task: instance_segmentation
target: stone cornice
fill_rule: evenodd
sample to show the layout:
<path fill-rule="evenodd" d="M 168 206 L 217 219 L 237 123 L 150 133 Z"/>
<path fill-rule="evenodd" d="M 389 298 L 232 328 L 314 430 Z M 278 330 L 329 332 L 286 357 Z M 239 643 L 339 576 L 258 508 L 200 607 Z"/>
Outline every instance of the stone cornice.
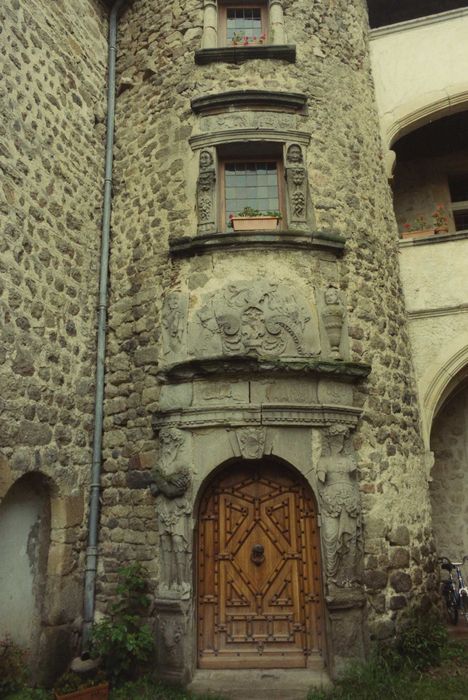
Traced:
<path fill-rule="evenodd" d="M 229 357 L 224 356 L 190 360 L 183 362 L 177 363 L 159 371 L 159 377 L 162 382 L 169 383 L 183 382 L 201 378 L 226 377 L 239 377 L 243 376 L 254 377 L 260 375 L 268 376 L 275 375 L 283 375 L 300 377 L 306 375 L 324 375 L 337 380 L 348 382 L 355 382 L 367 377 L 372 369 L 369 365 L 363 364 L 315 359 L 295 359 L 267 358 L 244 355 L 234 355 Z"/>
<path fill-rule="evenodd" d="M 171 237 L 169 241 L 170 253 L 175 256 L 186 257 L 198 254 L 208 253 L 214 250 L 233 251 L 249 249 L 275 249 L 306 250 L 312 251 L 321 250 L 326 250 L 336 254 L 342 254 L 345 244 L 345 238 L 336 232 L 316 231 L 309 232 L 289 231 L 267 231 L 263 232 L 222 232 L 193 236 Z"/>
<path fill-rule="evenodd" d="M 296 45 L 259 45 L 257 46 L 240 46 L 199 49 L 195 51 L 195 63 L 199 65 L 209 64 L 214 62 L 235 63 L 235 64 L 244 62 L 248 60 L 258 59 L 283 60 L 292 63 L 296 61 Z"/>
<path fill-rule="evenodd" d="M 307 99 L 306 95 L 299 93 L 285 92 L 262 90 L 237 90 L 206 95 L 192 99 L 191 104 L 192 109 L 195 113 L 200 114 L 216 111 L 225 111 L 231 108 L 260 107 L 266 107 L 270 109 L 279 109 L 288 110 L 294 112 L 299 112 L 303 111 L 307 103 Z"/>
<path fill-rule="evenodd" d="M 468 16 L 468 8 L 464 7 L 431 15 L 420 17 L 414 19 L 383 26 L 370 31 L 370 39 L 375 40 L 380 37 L 414 29 L 418 29 L 425 26 L 432 25 Z"/>
<path fill-rule="evenodd" d="M 231 406 L 222 405 L 218 406 L 204 406 L 158 412 L 153 415 L 153 429 L 158 430 L 164 427 L 177 427 L 187 429 L 220 426 L 238 427 L 248 425 L 279 426 L 321 427 L 333 424 L 345 424 L 352 428 L 356 426 L 362 413 L 361 409 L 349 406 L 333 405 L 248 404 Z"/>

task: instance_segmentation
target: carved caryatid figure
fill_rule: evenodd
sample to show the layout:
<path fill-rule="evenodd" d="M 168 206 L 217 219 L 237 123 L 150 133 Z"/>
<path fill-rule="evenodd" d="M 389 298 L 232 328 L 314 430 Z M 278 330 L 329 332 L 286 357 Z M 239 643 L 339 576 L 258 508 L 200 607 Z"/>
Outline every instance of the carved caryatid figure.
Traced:
<path fill-rule="evenodd" d="M 165 356 L 169 355 L 172 362 L 184 354 L 184 343 L 186 331 L 187 315 L 187 307 L 188 303 L 186 295 L 179 292 L 171 292 L 166 298 L 163 308 L 161 320 L 163 343 L 163 353 Z"/>
<path fill-rule="evenodd" d="M 306 227 L 308 220 L 308 195 L 307 176 L 301 147 L 297 144 L 291 144 L 286 151 L 286 165 L 285 172 L 286 176 L 289 219 L 290 226 L 302 228 Z"/>
<path fill-rule="evenodd" d="M 188 567 L 191 554 L 190 537 L 190 526 L 191 506 L 185 495 L 191 483 L 189 470 L 183 463 L 182 450 L 185 439 L 183 432 L 176 429 L 165 429 L 160 432 L 161 455 L 159 464 L 152 471 L 151 493 L 157 497 L 157 511 L 159 530 L 161 569 L 159 591 L 161 597 L 185 599 L 189 597 L 191 590 L 188 573 Z"/>
<path fill-rule="evenodd" d="M 329 340 L 332 359 L 343 360 L 340 349 L 344 326 L 345 310 L 341 302 L 339 292 L 335 287 L 330 285 L 325 291 L 323 296 L 324 304 L 322 314 L 322 320 Z"/>
<path fill-rule="evenodd" d="M 198 233 L 206 233 L 214 231 L 216 227 L 216 216 L 215 195 L 216 175 L 214 163 L 214 158 L 211 152 L 207 150 L 202 150 L 199 157 L 199 175 L 197 185 L 197 202 L 198 224 Z"/>
<path fill-rule="evenodd" d="M 358 579 L 358 567 L 360 558 L 361 538 L 361 513 L 359 493 L 356 481 L 356 462 L 350 448 L 346 445 L 349 429 L 342 425 L 328 427 L 326 434 L 326 453 L 320 457 L 317 469 L 322 518 L 322 534 L 324 546 L 326 571 L 328 580 L 342 586 L 350 585 Z"/>

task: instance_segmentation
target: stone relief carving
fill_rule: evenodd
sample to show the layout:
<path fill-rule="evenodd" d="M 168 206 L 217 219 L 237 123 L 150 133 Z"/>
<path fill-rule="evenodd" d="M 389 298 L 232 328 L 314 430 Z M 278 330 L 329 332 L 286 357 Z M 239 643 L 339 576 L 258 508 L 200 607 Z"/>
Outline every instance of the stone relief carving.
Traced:
<path fill-rule="evenodd" d="M 183 637 L 185 632 L 184 627 L 177 619 L 172 619 L 164 619 L 160 621 L 160 626 L 162 639 L 169 662 L 176 660 L 179 654 L 179 651 Z"/>
<path fill-rule="evenodd" d="M 201 121 L 201 128 L 203 132 L 209 132 L 222 129 L 258 128 L 263 129 L 270 128 L 279 130 L 283 129 L 288 130 L 296 128 L 296 116 L 291 114 L 268 113 L 264 111 L 258 112 L 239 112 L 232 114 L 226 114 L 203 117 Z"/>
<path fill-rule="evenodd" d="M 251 282 L 246 280 L 230 284 L 215 296 L 211 295 L 210 299 L 197 313 L 196 326 L 190 334 L 194 342 L 193 355 L 198 356 L 223 354 L 227 355 L 244 354 L 253 354 L 261 356 L 306 357 L 316 356 L 320 351 L 316 317 L 310 305 L 303 301 L 297 292 L 282 284 L 264 281 Z"/>
<path fill-rule="evenodd" d="M 328 581 L 342 587 L 350 586 L 359 579 L 359 569 L 361 558 L 361 511 L 358 487 L 356 480 L 356 462 L 348 441 L 349 428 L 340 424 L 327 427 L 325 438 L 325 455 L 322 444 L 322 453 L 317 466 L 317 476 L 322 518 L 322 533 L 325 555 L 325 564 Z"/>
<path fill-rule="evenodd" d="M 184 354 L 186 336 L 187 316 L 187 310 L 188 300 L 186 295 L 179 292 L 171 292 L 166 298 L 163 307 L 161 319 L 163 356 L 170 356 L 171 362 L 177 360 Z"/>
<path fill-rule="evenodd" d="M 199 161 L 199 175 L 197 183 L 197 203 L 198 225 L 198 233 L 208 233 L 216 230 L 216 178 L 214 150 L 205 148 L 200 152 Z"/>
<path fill-rule="evenodd" d="M 191 477 L 183 455 L 186 438 L 183 431 L 173 428 L 165 428 L 160 431 L 160 462 L 152 471 L 151 494 L 157 498 L 157 509 L 161 565 L 160 572 L 159 595 L 163 598 L 188 599 L 191 593 L 190 577 L 191 547 L 190 527 L 191 507 L 190 502 L 185 495 L 191 484 Z"/>
<path fill-rule="evenodd" d="M 308 183 L 307 174 L 304 163 L 304 159 L 301 146 L 298 144 L 292 144 L 287 147 L 285 162 L 285 173 L 287 189 L 288 218 L 289 226 L 293 228 L 306 229 L 309 222 L 308 189 Z"/>
<path fill-rule="evenodd" d="M 264 455 L 265 451 L 266 429 L 262 428 L 252 428 L 237 429 L 236 433 L 241 455 L 244 459 L 259 459 Z"/>
<path fill-rule="evenodd" d="M 334 286 L 330 285 L 323 294 L 322 322 L 329 340 L 331 355 L 333 359 L 339 360 L 343 359 L 341 348 L 344 327 L 345 313 L 345 309 L 340 297 L 340 293 Z"/>

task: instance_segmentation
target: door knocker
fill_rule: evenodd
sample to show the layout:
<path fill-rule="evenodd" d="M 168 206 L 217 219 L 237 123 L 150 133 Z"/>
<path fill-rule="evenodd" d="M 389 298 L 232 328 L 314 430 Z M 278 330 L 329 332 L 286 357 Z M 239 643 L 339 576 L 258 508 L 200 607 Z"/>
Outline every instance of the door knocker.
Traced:
<path fill-rule="evenodd" d="M 264 546 L 260 544 L 255 544 L 252 548 L 251 556 L 251 560 L 254 564 L 258 566 L 258 565 L 262 564 L 265 558 L 264 551 Z"/>

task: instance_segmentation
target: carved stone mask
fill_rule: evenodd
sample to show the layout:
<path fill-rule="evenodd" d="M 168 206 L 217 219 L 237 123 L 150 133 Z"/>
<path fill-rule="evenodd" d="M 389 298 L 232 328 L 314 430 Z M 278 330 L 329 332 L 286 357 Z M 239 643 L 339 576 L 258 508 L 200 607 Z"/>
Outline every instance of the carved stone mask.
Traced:
<path fill-rule="evenodd" d="M 289 146 L 287 153 L 287 158 L 288 162 L 293 163 L 303 163 L 302 149 L 296 144 L 292 144 L 294 145 Z"/>
<path fill-rule="evenodd" d="M 201 170 L 205 170 L 209 168 L 213 164 L 213 160 L 212 156 L 209 152 L 205 150 L 200 153 L 199 162 L 200 168 Z"/>

